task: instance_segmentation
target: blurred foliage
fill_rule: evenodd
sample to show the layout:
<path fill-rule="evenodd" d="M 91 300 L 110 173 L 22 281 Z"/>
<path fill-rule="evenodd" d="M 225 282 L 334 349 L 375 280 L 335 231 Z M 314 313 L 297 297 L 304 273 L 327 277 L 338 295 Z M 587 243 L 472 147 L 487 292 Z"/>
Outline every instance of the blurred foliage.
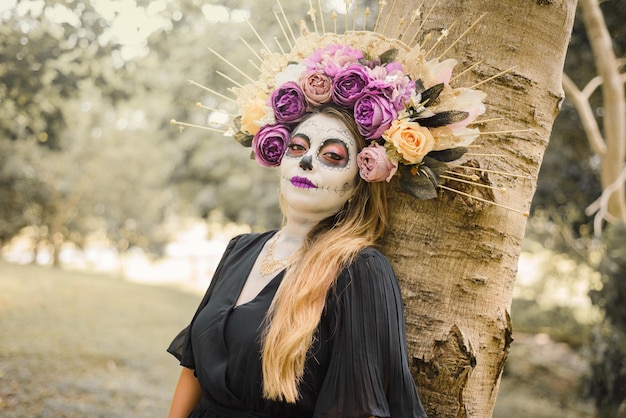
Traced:
<path fill-rule="evenodd" d="M 599 290 L 591 292 L 592 301 L 605 310 L 607 319 L 618 329 L 626 335 L 626 226 L 622 224 L 608 226 L 603 236 L 603 241 L 605 249 L 605 253 L 600 265 L 600 271 L 602 275 L 603 287 Z"/>
<path fill-rule="evenodd" d="M 513 302 L 512 317 L 517 330 L 529 332 L 546 331 L 554 338 L 581 347 L 591 365 L 590 373 L 583 385 L 587 387 L 586 394 L 594 399 L 599 416 L 615 416 L 620 404 L 626 396 L 626 315 L 625 311 L 626 283 L 626 235 L 622 226 L 606 225 L 601 244 L 594 235 L 593 219 L 585 214 L 585 208 L 601 195 L 599 175 L 600 159 L 592 153 L 574 106 L 566 99 L 555 124 L 539 177 L 538 188 L 533 201 L 532 215 L 527 228 L 528 241 L 533 241 L 558 254 L 566 254 L 578 263 L 600 270 L 603 282 L 596 286 L 591 283 L 590 297 L 605 318 L 586 324 L 577 321 L 569 306 L 539 307 L 535 300 L 517 300 Z M 576 18 L 564 70 L 580 88 L 584 87 L 597 73 L 580 12 Z M 626 0 L 607 0 L 600 3 L 612 41 L 616 57 L 624 57 L 626 53 Z M 601 128 L 603 114 L 601 90 L 599 88 L 589 99 Z M 564 283 L 571 279 L 563 277 Z"/>
<path fill-rule="evenodd" d="M 0 245 L 15 236 L 24 226 L 34 226 L 39 240 L 57 249 L 67 239 L 81 246 L 91 231 L 105 230 L 110 241 L 121 251 L 135 245 L 158 253 L 168 238 L 162 228 L 164 218 L 175 216 L 209 216 L 215 211 L 222 211 L 226 219 L 259 227 L 277 226 L 281 219 L 277 204 L 276 172 L 259 167 L 249 159 L 249 152 L 222 135 L 198 130 L 186 130 L 180 134 L 168 123 L 172 118 L 205 125 L 210 112 L 193 110 L 195 102 L 201 101 L 208 106 L 217 106 L 213 99 L 200 89 L 187 86 L 187 78 L 206 84 L 229 84 L 213 79 L 218 64 L 207 50 L 208 45 L 231 45 L 243 31 L 252 32 L 243 21 L 253 13 L 234 2 L 211 6 L 222 14 L 223 21 L 206 22 L 207 5 L 198 1 L 126 3 L 127 11 L 97 9 L 88 1 L 41 0 L 35 1 L 18 0 L 13 7 L 3 6 L 0 11 Z M 244 61 L 237 49 L 228 50 L 233 62 Z M 266 1 L 254 5 L 256 16 L 265 16 L 260 11 L 270 3 Z M 275 20 L 261 17 L 255 24 Z"/>
<path fill-rule="evenodd" d="M 89 3 L 53 2 L 20 2 L 14 8 L 3 10 L 0 28 L 0 132 L 1 149 L 0 194 L 2 202 L 0 217 L 7 220 L 0 225 L 0 242 L 7 241 L 25 225 L 35 225 L 42 234 L 41 239 L 52 243 L 56 249 L 71 234 L 79 245 L 86 229 L 86 219 L 93 210 L 83 204 L 84 197 L 99 191 L 98 182 L 108 185 L 102 174 L 112 167 L 104 161 L 100 152 L 104 144 L 95 134 L 97 125 L 92 122 L 106 115 L 106 109 L 111 109 L 132 95 L 130 76 L 123 68 L 113 69 L 111 61 L 116 49 L 115 45 L 102 45 L 99 41 L 106 24 Z"/>
<path fill-rule="evenodd" d="M 597 326 L 590 346 L 592 367 L 588 382 L 589 391 L 595 400 L 600 416 L 618 416 L 617 411 L 626 398 L 626 228 L 624 224 L 608 226 L 603 236 L 603 242 L 605 249 L 604 256 L 600 264 L 600 269 L 603 284 L 602 288 L 591 292 L 591 300 L 605 312 L 605 321 Z"/>
<path fill-rule="evenodd" d="M 532 240 L 525 240 L 519 262 L 519 277 L 516 283 L 511 309 L 511 316 L 515 333 L 532 334 L 542 333 L 550 336 L 554 341 L 563 342 L 576 349 L 583 349 L 589 344 L 593 327 L 602 319 L 602 312 L 592 304 L 587 295 L 590 288 L 596 289 L 601 286 L 600 274 L 587 264 L 579 262 L 568 254 L 557 253 Z"/>
<path fill-rule="evenodd" d="M 591 324 L 582 323 L 576 319 L 575 308 L 568 306 L 552 306 L 546 307 L 541 305 L 536 301 L 531 299 L 515 298 L 512 303 L 511 310 L 511 317 L 514 318 L 514 328 L 516 333 L 531 334 L 543 333 L 549 335 L 554 341 L 567 343 L 571 347 L 578 349 L 587 345 L 591 338 L 591 334 L 593 327 Z"/>
<path fill-rule="evenodd" d="M 609 323 L 604 323 L 594 329 L 593 337 L 589 346 L 590 354 L 589 353 L 591 367 L 588 376 L 585 376 L 586 393 L 595 401 L 598 417 L 622 417 L 626 403 L 626 334 Z"/>
<path fill-rule="evenodd" d="M 3 16 L 0 32 L 1 93 L 0 110 L 0 132 L 3 139 L 39 141 L 56 150 L 62 149 L 61 138 L 67 123 L 62 114 L 64 101 L 74 98 L 78 93 L 77 84 L 82 80 L 88 80 L 103 89 L 103 94 L 112 97 L 118 96 L 114 85 L 98 63 L 113 52 L 111 46 L 100 46 L 96 40 L 104 28 L 99 23 L 99 17 L 88 3 L 76 3 L 71 11 L 70 4 L 61 5 L 50 2 L 19 2 L 9 17 Z M 51 21 L 48 17 L 52 12 L 62 7 L 74 17 Z"/>

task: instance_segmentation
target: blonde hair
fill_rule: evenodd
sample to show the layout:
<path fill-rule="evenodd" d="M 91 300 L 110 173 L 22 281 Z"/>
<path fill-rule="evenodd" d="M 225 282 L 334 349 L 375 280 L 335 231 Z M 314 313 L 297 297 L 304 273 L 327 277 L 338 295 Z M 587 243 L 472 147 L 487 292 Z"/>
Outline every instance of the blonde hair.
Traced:
<path fill-rule="evenodd" d="M 287 270 L 266 317 L 262 345 L 263 392 L 264 398 L 295 403 L 299 396 L 299 385 L 303 377 L 306 358 L 322 315 L 327 294 L 334 284 L 340 272 L 351 263 L 363 248 L 374 245 L 384 232 L 387 206 L 385 188 L 383 183 L 367 183 L 357 175 L 355 193 L 339 213 L 322 221 L 309 232 L 297 257 L 299 262 Z M 365 141 L 358 131 L 351 115 L 340 109 L 332 107 L 324 107 L 320 111 L 334 116 L 344 122 L 358 142 L 358 151 L 365 146 Z"/>

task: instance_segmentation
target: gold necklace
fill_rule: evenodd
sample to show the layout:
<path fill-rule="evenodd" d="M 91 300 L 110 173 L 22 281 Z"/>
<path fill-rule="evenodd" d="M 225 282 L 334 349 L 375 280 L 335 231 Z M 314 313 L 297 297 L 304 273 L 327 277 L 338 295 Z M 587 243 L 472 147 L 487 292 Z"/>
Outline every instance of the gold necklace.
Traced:
<path fill-rule="evenodd" d="M 278 232 L 272 239 L 269 245 L 266 253 L 261 261 L 261 264 L 259 270 L 260 274 L 264 276 L 273 275 L 277 273 L 287 267 L 290 262 L 290 257 L 283 258 L 278 260 L 274 259 L 274 246 L 281 232 Z"/>

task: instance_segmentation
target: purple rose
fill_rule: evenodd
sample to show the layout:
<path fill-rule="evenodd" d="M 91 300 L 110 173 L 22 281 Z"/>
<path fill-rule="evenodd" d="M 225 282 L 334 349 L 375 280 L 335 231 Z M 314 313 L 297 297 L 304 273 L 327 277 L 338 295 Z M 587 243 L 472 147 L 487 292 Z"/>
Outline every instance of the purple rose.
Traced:
<path fill-rule="evenodd" d="M 260 165 L 267 167 L 275 167 L 280 165 L 283 156 L 292 131 L 287 126 L 279 124 L 273 125 L 266 125 L 261 128 L 258 133 L 254 136 L 252 145 L 255 159 Z"/>
<path fill-rule="evenodd" d="M 390 127 L 392 122 L 397 118 L 397 113 L 392 103 L 383 96 L 366 94 L 356 102 L 354 110 L 354 115 L 359 131 L 364 138 L 369 140 L 379 138 Z"/>
<path fill-rule="evenodd" d="M 394 95 L 392 96 L 392 100 L 396 106 L 396 110 L 401 110 L 405 108 L 405 105 L 409 103 L 412 96 L 416 89 L 415 81 L 411 80 L 410 78 L 405 76 L 400 79 L 396 84 L 394 91 Z"/>
<path fill-rule="evenodd" d="M 392 67 L 390 63 L 387 67 L 379 66 L 368 70 L 368 74 L 370 78 L 370 82 L 364 92 L 376 95 L 384 95 L 394 106 L 397 111 L 403 110 L 410 99 L 412 94 L 415 90 L 415 82 L 405 75 L 402 71 L 396 70 L 391 71 Z"/>
<path fill-rule="evenodd" d="M 355 102 L 364 95 L 364 90 L 371 81 L 366 68 L 360 65 L 351 65 L 344 70 L 339 72 L 334 79 L 332 95 L 333 102 L 341 106 L 350 107 L 354 106 Z"/>
<path fill-rule="evenodd" d="M 272 93 L 270 100 L 276 121 L 281 123 L 292 124 L 298 122 L 306 113 L 307 103 L 304 94 L 296 82 L 291 81 L 283 84 Z"/>

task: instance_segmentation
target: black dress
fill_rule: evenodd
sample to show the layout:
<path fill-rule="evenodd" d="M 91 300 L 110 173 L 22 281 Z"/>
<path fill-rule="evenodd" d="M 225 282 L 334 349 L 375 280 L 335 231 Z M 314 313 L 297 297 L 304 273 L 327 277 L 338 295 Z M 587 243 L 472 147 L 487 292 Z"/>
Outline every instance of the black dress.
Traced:
<path fill-rule="evenodd" d="M 262 376 L 259 335 L 264 318 L 283 276 L 282 271 L 250 302 L 236 306 L 237 299 L 258 255 L 266 242 L 276 231 L 266 233 L 241 235 L 231 240 L 217 268 L 210 286 L 190 324 L 174 340 L 167 350 L 180 360 L 181 365 L 193 369 L 202 389 L 203 399 L 189 417 L 221 418 L 242 417 L 311 417 L 356 418 L 373 416 L 380 417 L 426 417 L 409 370 L 401 296 L 395 275 L 387 259 L 375 249 L 364 249 L 352 264 L 341 273 L 334 288 L 329 294 L 323 314 L 305 364 L 305 374 L 299 387 L 300 399 L 294 404 L 264 399 L 262 395 Z"/>

